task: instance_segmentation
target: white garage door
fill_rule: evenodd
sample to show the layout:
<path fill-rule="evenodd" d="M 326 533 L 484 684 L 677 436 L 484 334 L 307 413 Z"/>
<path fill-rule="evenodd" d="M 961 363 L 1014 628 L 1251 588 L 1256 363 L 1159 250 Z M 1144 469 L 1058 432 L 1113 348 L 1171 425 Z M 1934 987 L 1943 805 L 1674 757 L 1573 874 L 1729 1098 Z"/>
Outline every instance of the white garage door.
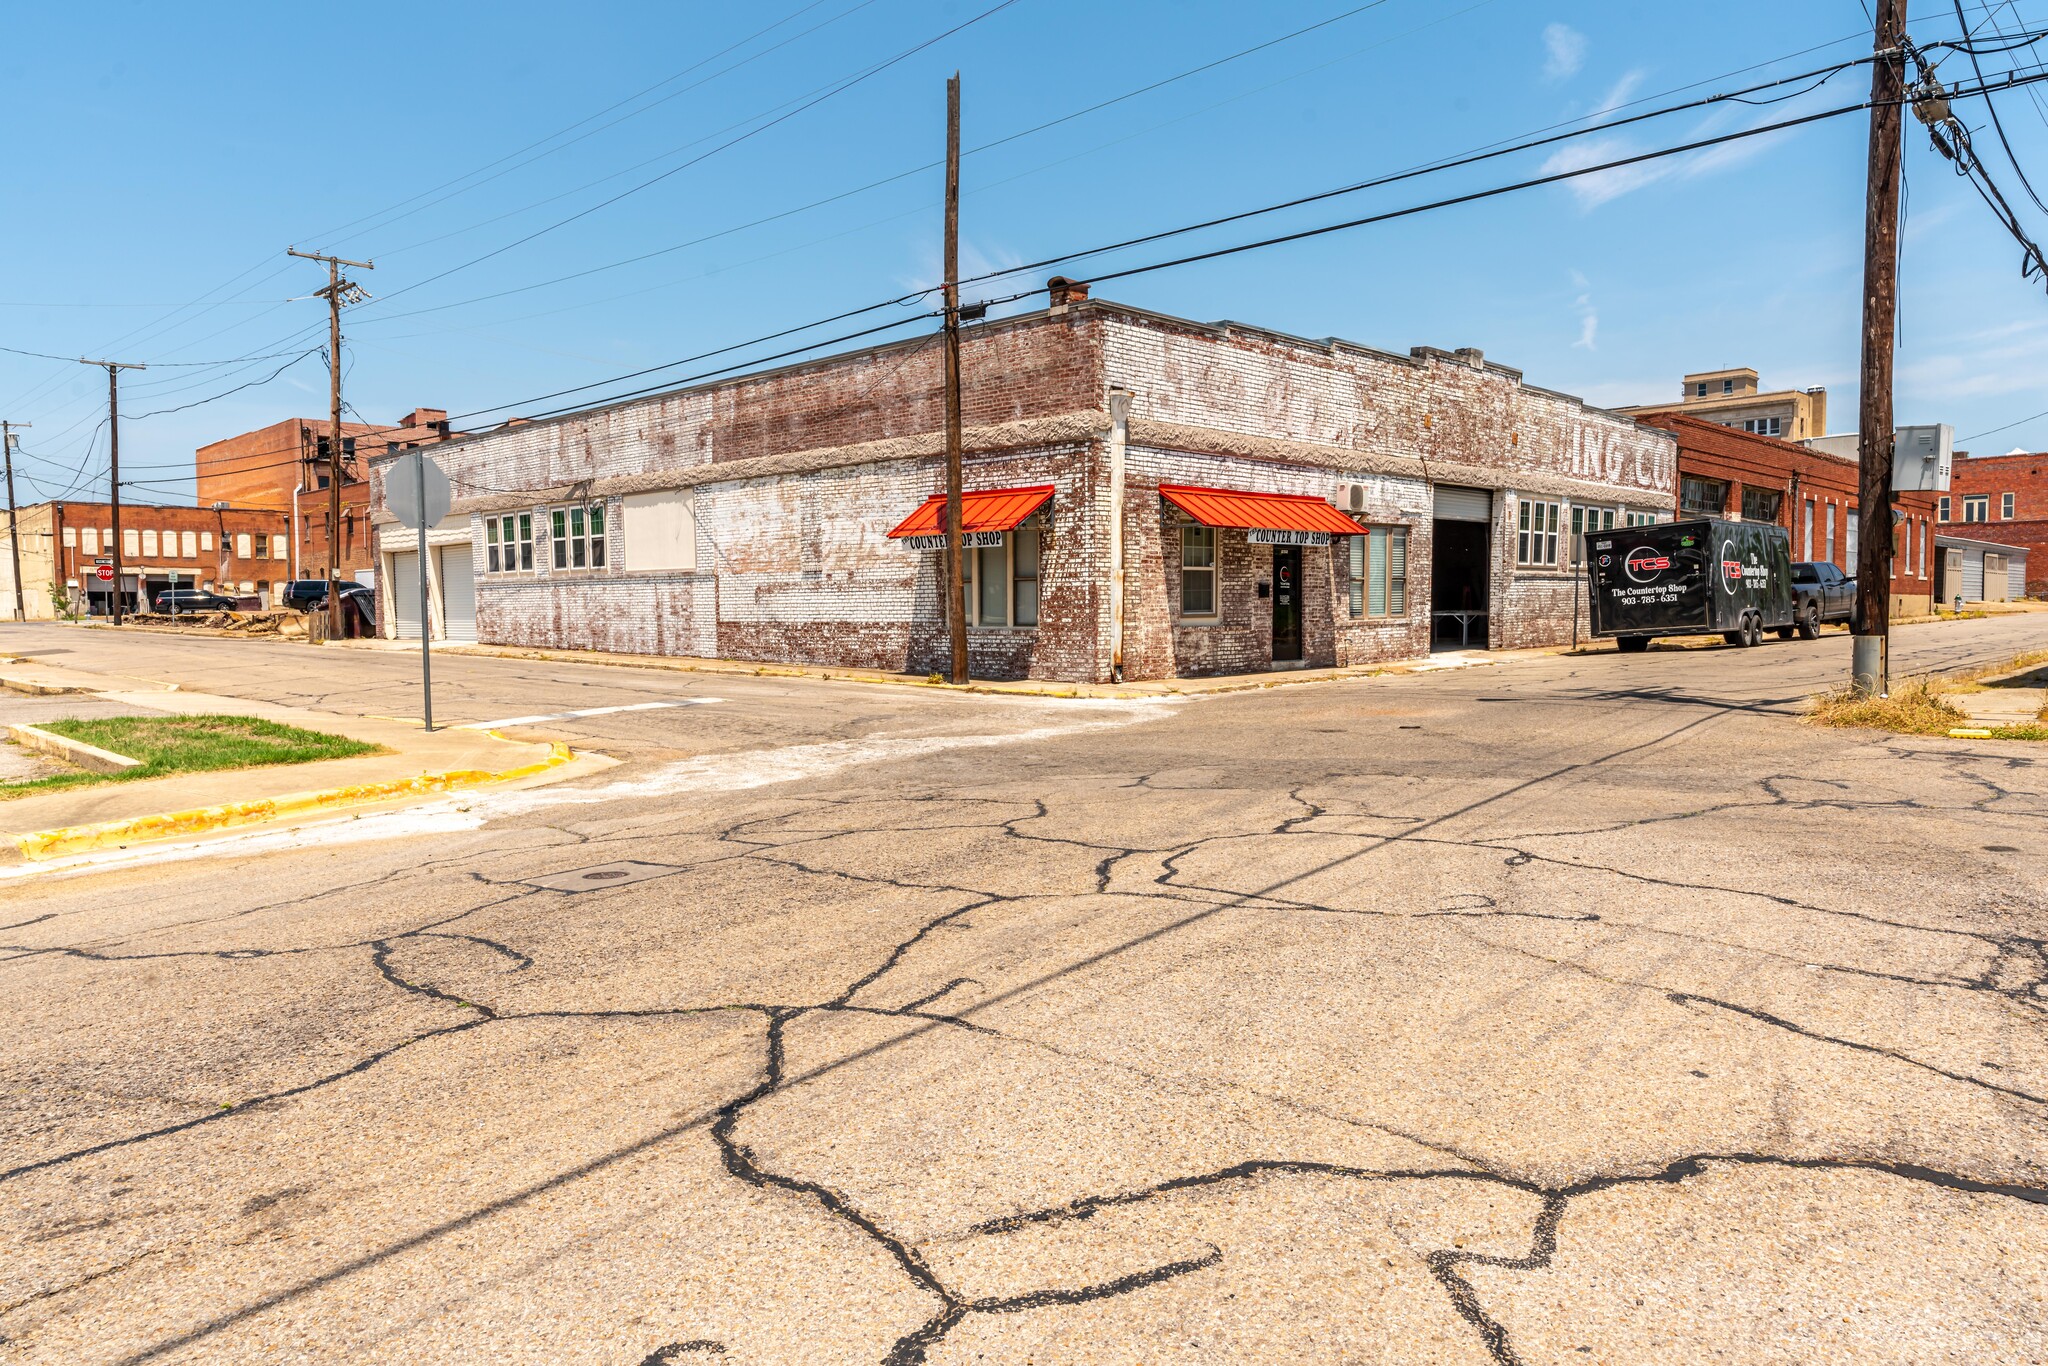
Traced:
<path fill-rule="evenodd" d="M 394 555 L 391 584 L 398 637 L 402 639 L 418 639 L 420 635 L 419 557 L 415 551 Z"/>
<path fill-rule="evenodd" d="M 472 553 L 468 545 L 441 548 L 437 553 L 444 605 L 445 638 L 452 643 L 473 643 L 477 642 L 476 601 Z"/>
<path fill-rule="evenodd" d="M 1490 490 L 1453 486 L 1437 485 L 1434 490 L 1434 515 L 1436 519 L 1481 522 L 1491 522 L 1492 494 Z"/>

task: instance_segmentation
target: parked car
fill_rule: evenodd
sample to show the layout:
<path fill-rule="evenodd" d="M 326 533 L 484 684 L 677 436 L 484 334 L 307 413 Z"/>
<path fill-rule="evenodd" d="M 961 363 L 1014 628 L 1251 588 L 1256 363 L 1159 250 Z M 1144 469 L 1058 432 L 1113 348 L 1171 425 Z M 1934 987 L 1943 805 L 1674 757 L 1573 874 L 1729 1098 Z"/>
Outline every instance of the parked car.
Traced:
<path fill-rule="evenodd" d="M 1797 633 L 1804 639 L 1815 639 L 1822 624 L 1838 622 L 1853 626 L 1856 614 L 1856 578 L 1844 574 L 1833 562 L 1797 562 L 1792 565 L 1792 578 L 1796 605 L 1795 612 Z M 1782 629 L 1780 635 L 1789 639 L 1791 631 Z"/>
<path fill-rule="evenodd" d="M 328 581 L 324 579 L 291 580 L 281 585 L 275 595 L 277 606 L 282 609 L 310 610 L 315 603 L 324 604 L 328 593 Z"/>
<path fill-rule="evenodd" d="M 1607 528 L 1585 532 L 1585 561 L 1590 579 L 1593 634 L 1613 638 L 1622 652 L 1640 652 L 1657 636 L 1719 634 L 1732 646 L 1756 646 L 1767 629 L 1788 635 L 1795 630 L 1788 536 L 1784 528 L 1764 523 L 1703 519 L 1624 528 Z"/>
<path fill-rule="evenodd" d="M 163 590 L 154 600 L 155 611 L 162 613 L 179 613 L 236 610 L 238 600 L 209 591 L 196 589 Z"/>

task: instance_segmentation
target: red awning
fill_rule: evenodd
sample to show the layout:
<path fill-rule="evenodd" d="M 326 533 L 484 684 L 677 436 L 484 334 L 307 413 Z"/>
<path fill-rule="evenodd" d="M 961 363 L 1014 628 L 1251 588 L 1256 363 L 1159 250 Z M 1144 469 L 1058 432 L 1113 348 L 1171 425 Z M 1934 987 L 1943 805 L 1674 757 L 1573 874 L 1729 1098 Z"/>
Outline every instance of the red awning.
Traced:
<path fill-rule="evenodd" d="M 1353 535 L 1364 534 L 1364 529 L 1325 500 L 1314 496 L 1247 492 L 1200 487 L 1160 485 L 1159 495 L 1203 525 L 1220 528 Z"/>
<path fill-rule="evenodd" d="M 1014 529 L 1052 497 L 1055 486 L 1043 485 L 984 491 L 964 492 L 962 496 L 962 529 L 963 533 L 1008 531 Z M 929 499 L 887 535 L 891 538 L 944 535 L 946 495 L 940 494 Z"/>

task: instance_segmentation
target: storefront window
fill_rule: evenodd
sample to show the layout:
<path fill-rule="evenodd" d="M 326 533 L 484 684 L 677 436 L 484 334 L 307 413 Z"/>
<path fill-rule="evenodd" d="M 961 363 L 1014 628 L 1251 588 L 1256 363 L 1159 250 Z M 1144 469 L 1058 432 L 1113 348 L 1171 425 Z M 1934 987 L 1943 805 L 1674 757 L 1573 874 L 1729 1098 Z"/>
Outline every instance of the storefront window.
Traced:
<path fill-rule="evenodd" d="M 1565 552 L 1572 564 L 1580 563 L 1583 556 L 1583 535 L 1588 532 L 1611 529 L 1615 524 L 1615 508 L 1583 507 L 1574 503 L 1571 508 L 1571 533 Z"/>
<path fill-rule="evenodd" d="M 1558 559 L 1559 503 L 1551 501 L 1522 498 L 1519 502 L 1517 561 L 1520 565 L 1538 567 L 1556 566 Z"/>
<path fill-rule="evenodd" d="M 1407 529 L 1372 528 L 1365 534 L 1348 538 L 1350 579 L 1349 608 L 1352 617 L 1401 617 L 1406 615 Z"/>
<path fill-rule="evenodd" d="M 1742 489 L 1742 519 L 1746 521 L 1773 523 L 1777 521 L 1782 504 L 1783 495 L 1781 491 L 1764 488 L 1756 488 L 1744 485 Z"/>
<path fill-rule="evenodd" d="M 533 569 L 532 525 L 533 514 L 528 512 L 485 518 L 488 571 L 493 572 L 507 572 Z"/>
<path fill-rule="evenodd" d="M 1726 481 L 1687 476 L 1680 480 L 1680 512 L 1689 517 L 1721 517 L 1726 509 L 1728 485 Z"/>
<path fill-rule="evenodd" d="M 1005 534 L 1001 545 L 962 549 L 963 601 L 968 625 L 978 627 L 1034 627 L 1038 624 L 1040 530 L 1028 526 Z"/>
<path fill-rule="evenodd" d="M 552 510 L 553 552 L 552 562 L 555 569 L 601 568 L 605 566 L 604 509 L 601 502 Z"/>
<path fill-rule="evenodd" d="M 1201 526 L 1185 526 L 1181 529 L 1182 555 L 1181 586 L 1181 616 L 1186 617 L 1214 617 L 1217 613 L 1216 576 L 1216 546 L 1214 529 Z"/>

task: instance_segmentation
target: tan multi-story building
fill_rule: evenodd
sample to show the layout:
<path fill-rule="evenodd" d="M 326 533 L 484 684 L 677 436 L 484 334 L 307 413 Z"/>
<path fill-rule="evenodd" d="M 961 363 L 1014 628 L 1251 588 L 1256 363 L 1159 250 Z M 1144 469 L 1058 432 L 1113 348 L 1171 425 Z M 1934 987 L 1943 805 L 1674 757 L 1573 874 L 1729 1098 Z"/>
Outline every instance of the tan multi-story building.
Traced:
<path fill-rule="evenodd" d="M 1681 397 L 1678 403 L 1660 403 L 1618 408 L 1614 411 L 1635 417 L 1658 412 L 1680 414 L 1759 435 L 1797 442 L 1826 434 L 1826 390 L 1822 388 L 1761 392 L 1758 371 L 1745 367 L 1687 374 L 1683 380 Z"/>
<path fill-rule="evenodd" d="M 124 503 L 121 512 L 121 593 L 125 610 L 142 610 L 167 588 L 198 588 L 271 606 L 276 587 L 290 577 L 287 517 L 269 512 L 201 507 L 168 507 Z M 110 614 L 117 585 L 97 578 L 98 563 L 115 559 L 111 509 L 107 503 L 65 501 L 27 506 L 17 512 L 23 607 L 28 619 Z M 0 548 L 0 618 L 14 613 L 13 557 Z M 0 521 L 0 543 L 5 541 L 5 523 Z"/>
<path fill-rule="evenodd" d="M 196 494 L 201 507 L 224 502 L 232 508 L 276 513 L 288 519 L 290 578 L 326 578 L 329 568 L 330 425 L 327 419 L 286 419 L 200 448 L 196 454 Z M 358 458 L 384 454 L 442 440 L 450 434 L 446 410 L 417 408 L 389 426 L 358 423 L 342 423 L 342 510 L 336 567 L 343 577 L 353 577 L 375 564 L 366 518 L 367 492 Z"/>

